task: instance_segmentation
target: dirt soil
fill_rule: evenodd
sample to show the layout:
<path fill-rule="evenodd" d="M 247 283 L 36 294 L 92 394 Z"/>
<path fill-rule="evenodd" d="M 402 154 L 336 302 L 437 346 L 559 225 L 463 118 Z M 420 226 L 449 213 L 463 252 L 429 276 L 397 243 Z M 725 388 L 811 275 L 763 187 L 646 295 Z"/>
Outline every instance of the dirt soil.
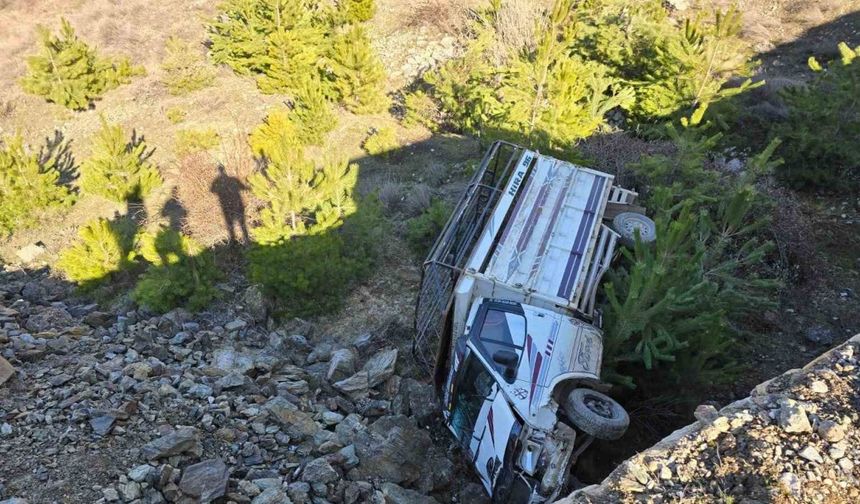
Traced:
<path fill-rule="evenodd" d="M 153 158 L 168 180 L 147 213 L 157 216 L 172 190 L 178 164 L 173 148 L 176 131 L 188 128 L 214 127 L 223 137 L 247 134 L 281 98 L 259 94 L 253 82 L 222 68 L 213 86 L 182 97 L 171 96 L 160 82 L 165 40 L 174 35 L 201 42 L 206 38 L 202 23 L 215 12 L 213 1 L 117 1 L 0 0 L 0 123 L 0 134 L 19 132 L 35 147 L 56 130 L 70 142 L 75 160 L 86 158 L 101 116 L 142 133 L 156 150 Z M 779 248 L 772 261 L 786 281 L 777 309 L 749 322 L 756 329 L 738 345 L 737 357 L 747 368 L 733 388 L 714 390 L 712 400 L 719 405 L 747 395 L 751 387 L 790 368 L 798 367 L 860 329 L 860 197 L 848 194 L 815 195 L 787 193 L 773 230 Z M 328 145 L 361 165 L 359 189 L 362 194 L 377 190 L 392 221 L 392 237 L 377 273 L 363 286 L 351 294 L 343 311 L 313 321 L 317 330 L 343 342 L 393 322 L 410 328 L 421 260 L 402 241 L 404 220 L 420 211 L 433 196 L 455 200 L 468 174 L 469 162 L 480 157 L 481 147 L 474 140 L 454 135 L 435 135 L 421 128 L 404 128 L 389 114 L 359 117 L 339 110 L 339 126 Z M 80 36 L 108 54 L 127 55 L 147 68 L 147 75 L 106 95 L 92 110 L 74 114 L 22 92 L 16 82 L 25 70 L 24 58 L 34 50 L 36 24 L 45 23 L 55 30 L 62 15 L 72 22 Z M 763 61 L 762 74 L 767 79 L 803 80 L 808 55 L 831 56 L 838 40 L 860 45 L 860 0 L 740 0 L 739 5 L 744 14 L 744 33 Z M 392 92 L 407 83 L 421 61 L 449 54 L 446 39 L 456 39 L 463 7 L 453 0 L 376 0 L 380 10 L 371 24 L 371 34 L 390 74 Z M 633 429 L 625 442 L 593 448 L 577 477 L 586 482 L 596 482 L 627 456 L 650 445 L 676 427 L 688 423 L 691 416 L 659 416 L 666 412 L 643 401 L 632 411 Z M 17 262 L 16 251 L 28 244 L 42 242 L 48 251 L 38 261 L 50 265 L 82 224 L 98 216 L 109 217 L 126 209 L 96 198 L 83 198 L 66 214 L 48 217 L 42 227 L 25 231 L 0 244 L 0 261 Z M 70 479 L 96 478 L 112 462 L 100 449 L 89 453 L 63 454 L 56 464 L 82 469 Z M 395 127 L 402 148 L 386 156 L 367 156 L 360 147 L 370 128 Z M 172 124 L 165 113 L 175 107 L 188 113 L 184 122 Z M 660 146 L 646 145 L 625 154 L 630 161 Z M 451 441 L 440 435 L 435 440 L 447 449 Z M 58 493 L 55 500 L 81 502 Z M 603 149 L 623 149 L 609 140 Z M 230 153 L 215 153 L 213 157 L 227 158 Z M 721 0 L 706 5 L 728 4 Z"/>

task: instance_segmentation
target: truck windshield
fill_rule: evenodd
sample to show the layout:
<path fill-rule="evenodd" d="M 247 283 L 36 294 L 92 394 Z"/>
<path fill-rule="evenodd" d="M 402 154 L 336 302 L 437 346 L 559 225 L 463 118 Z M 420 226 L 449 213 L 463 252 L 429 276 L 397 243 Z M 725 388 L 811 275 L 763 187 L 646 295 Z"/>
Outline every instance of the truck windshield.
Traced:
<path fill-rule="evenodd" d="M 464 364 L 464 370 L 458 381 L 450 422 L 453 431 L 460 442 L 466 444 L 471 439 L 479 413 L 484 402 L 489 397 L 493 390 L 493 381 L 489 373 L 480 360 L 470 353 Z"/>

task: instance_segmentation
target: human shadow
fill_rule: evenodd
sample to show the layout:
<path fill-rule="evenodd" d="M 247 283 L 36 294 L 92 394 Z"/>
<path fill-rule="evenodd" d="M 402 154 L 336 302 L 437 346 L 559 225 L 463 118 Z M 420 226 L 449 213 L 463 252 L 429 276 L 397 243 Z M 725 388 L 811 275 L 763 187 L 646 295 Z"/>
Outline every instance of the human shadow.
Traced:
<path fill-rule="evenodd" d="M 228 234 L 228 243 L 238 243 L 236 229 L 237 225 L 241 233 L 241 243 L 250 243 L 250 238 L 246 222 L 246 212 L 242 192 L 249 189 L 239 178 L 231 176 L 227 173 L 223 164 L 218 164 L 218 174 L 210 186 L 210 191 L 217 196 L 219 204 Z"/>
<path fill-rule="evenodd" d="M 162 218 L 167 219 L 168 227 L 175 230 L 180 230 L 184 228 L 186 218 L 188 214 L 187 210 L 180 200 L 178 193 L 178 189 L 174 187 L 171 192 L 171 196 L 165 203 L 161 210 L 160 214 Z"/>

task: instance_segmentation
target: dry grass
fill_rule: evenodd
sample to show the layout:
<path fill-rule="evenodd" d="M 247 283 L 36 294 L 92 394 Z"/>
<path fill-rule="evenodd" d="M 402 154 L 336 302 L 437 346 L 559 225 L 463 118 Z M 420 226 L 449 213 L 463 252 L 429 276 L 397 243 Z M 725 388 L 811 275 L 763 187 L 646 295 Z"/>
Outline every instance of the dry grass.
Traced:
<path fill-rule="evenodd" d="M 469 13 L 468 3 L 461 0 L 424 0 L 413 7 L 407 21 L 406 26 L 411 28 L 422 27 L 431 27 L 441 33 L 452 35 L 456 35 L 462 32 L 468 19 Z"/>
<path fill-rule="evenodd" d="M 420 183 L 414 184 L 393 181 L 389 181 L 384 183 L 379 187 L 378 194 L 380 200 L 387 214 L 392 215 L 399 215 L 407 218 L 414 217 L 421 214 L 432 203 L 433 192 L 428 185 Z"/>
<path fill-rule="evenodd" d="M 633 136 L 625 132 L 614 132 L 594 135 L 580 143 L 578 147 L 579 152 L 588 159 L 588 165 L 593 168 L 616 175 L 616 182 L 623 187 L 634 189 L 630 185 L 632 181 L 631 166 L 641 161 L 642 157 L 660 154 L 670 154 L 673 150 L 672 142 L 665 141 L 647 141 Z"/>
<path fill-rule="evenodd" d="M 177 219 L 185 231 L 207 246 L 226 241 L 232 235 L 239 239 L 244 239 L 243 227 L 250 227 L 255 206 L 247 186 L 247 177 L 256 170 L 256 164 L 247 145 L 238 134 L 227 139 L 222 145 L 221 160 L 205 152 L 192 153 L 179 158 L 176 179 L 176 199 L 179 205 L 174 211 L 182 215 Z"/>
<path fill-rule="evenodd" d="M 500 57 L 514 55 L 525 49 L 529 51 L 533 50 L 540 35 L 544 30 L 547 24 L 547 2 L 532 0 L 508 0 L 502 3 L 495 20 L 495 28 L 500 45 L 496 46 L 496 50 L 501 52 Z"/>

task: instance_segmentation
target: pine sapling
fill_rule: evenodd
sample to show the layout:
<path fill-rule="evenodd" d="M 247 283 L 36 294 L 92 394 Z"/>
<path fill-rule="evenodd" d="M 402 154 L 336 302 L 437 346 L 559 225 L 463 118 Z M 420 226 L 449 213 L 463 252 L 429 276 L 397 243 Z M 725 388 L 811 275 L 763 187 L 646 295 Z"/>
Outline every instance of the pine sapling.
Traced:
<path fill-rule="evenodd" d="M 102 127 L 95 139 L 91 155 L 81 165 L 81 187 L 86 192 L 99 195 L 118 202 L 140 201 L 161 184 L 162 180 L 157 168 L 147 161 L 149 154 L 145 143 L 142 138 L 133 137 L 129 140 L 120 125 L 112 125 L 102 118 Z"/>
<path fill-rule="evenodd" d="M 22 87 L 26 92 L 46 98 L 48 101 L 59 104 L 73 110 L 85 110 L 108 91 L 130 82 L 132 76 L 145 74 L 143 67 L 133 66 L 126 57 L 115 60 L 100 57 L 95 50 L 77 37 L 70 23 L 63 18 L 61 30 L 58 36 L 52 34 L 44 27 L 39 27 L 40 53 L 27 59 L 28 71 L 21 81 Z"/>

